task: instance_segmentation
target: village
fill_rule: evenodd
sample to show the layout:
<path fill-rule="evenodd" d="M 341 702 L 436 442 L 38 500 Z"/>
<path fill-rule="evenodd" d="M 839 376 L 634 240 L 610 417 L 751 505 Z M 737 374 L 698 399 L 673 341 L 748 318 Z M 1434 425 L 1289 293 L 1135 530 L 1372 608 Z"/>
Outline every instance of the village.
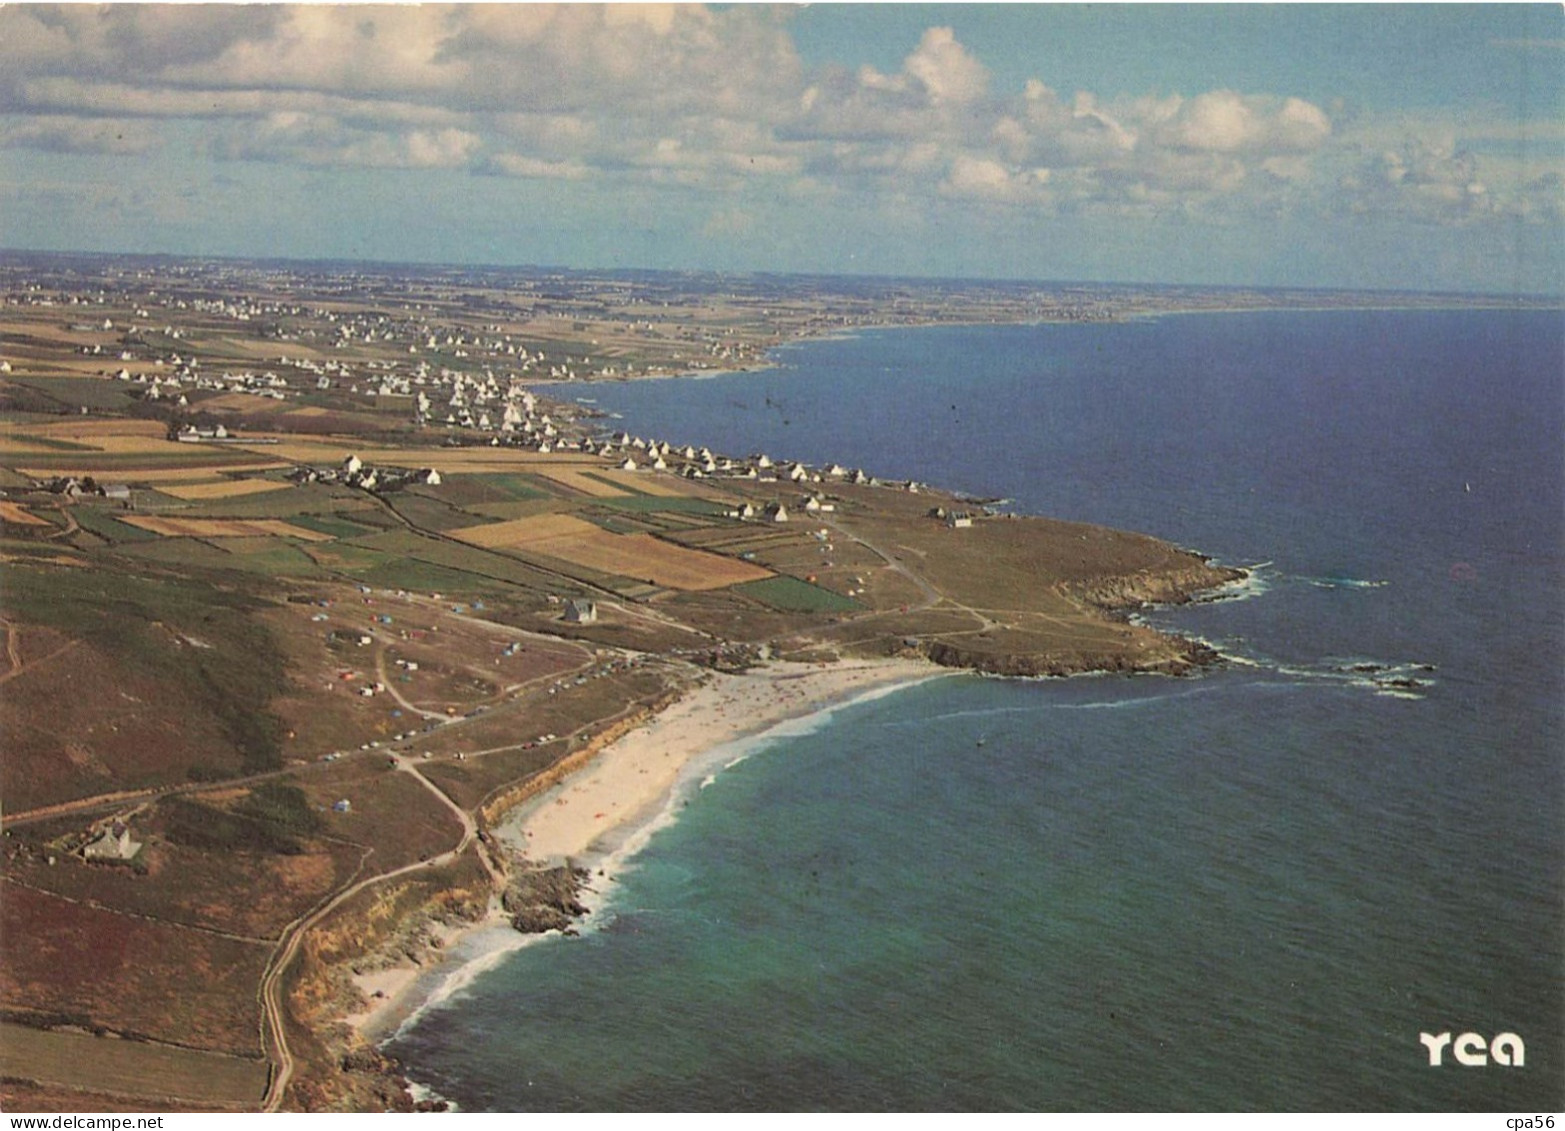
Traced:
<path fill-rule="evenodd" d="M 674 279 L 417 274 L 69 259 L 42 265 L 0 260 L 0 625 L 7 632 L 0 721 L 8 736 L 1 914 L 9 936 L 41 940 L 0 973 L 6 1102 L 299 1110 L 407 1105 L 396 1077 L 337 1020 L 362 1004 L 351 972 L 377 955 L 419 951 L 407 933 L 472 920 L 532 865 L 498 845 L 494 830 L 512 808 L 711 681 L 900 664 L 1040 676 L 1094 670 L 1183 672 L 1210 661 L 1200 648 L 1122 618 L 1141 601 L 1177 600 L 1233 579 L 1194 555 L 1141 536 L 1011 515 L 992 504 L 872 469 L 644 437 L 563 393 L 585 381 L 758 364 L 780 339 L 905 319 L 1036 316 L 1047 297 L 1018 288 L 867 288 L 825 308 L 817 289 Z M 83 1073 L 107 1038 L 138 1069 L 105 1095 Z M 60 978 L 111 941 L 116 958 L 85 979 Z M 1122 309 L 1100 295 L 1077 313 Z M 191 987 L 187 970 L 221 971 Z"/>

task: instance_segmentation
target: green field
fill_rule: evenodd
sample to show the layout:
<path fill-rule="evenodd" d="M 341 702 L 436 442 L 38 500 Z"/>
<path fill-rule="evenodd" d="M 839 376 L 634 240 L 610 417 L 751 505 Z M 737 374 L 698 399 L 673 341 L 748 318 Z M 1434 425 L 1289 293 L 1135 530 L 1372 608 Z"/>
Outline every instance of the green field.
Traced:
<path fill-rule="evenodd" d="M 74 547 L 58 543 L 9 538 L 0 538 L 0 552 L 12 556 L 47 560 L 55 557 L 66 556 L 74 558 L 76 551 Z"/>
<path fill-rule="evenodd" d="M 864 608 L 859 602 L 831 591 L 790 576 L 780 575 L 762 580 L 732 586 L 731 591 L 754 599 L 774 609 L 785 612 L 821 613 L 826 612 L 853 612 Z"/>
<path fill-rule="evenodd" d="M 413 524 L 423 529 L 445 532 L 483 524 L 487 519 L 469 512 L 437 499 L 407 492 L 402 492 L 390 497 L 387 502 L 400 514 Z"/>
<path fill-rule="evenodd" d="M 179 567 L 224 570 L 242 568 L 235 556 L 205 542 L 191 538 L 158 536 L 154 541 L 129 543 L 115 547 L 116 552 L 142 559 Z"/>
<path fill-rule="evenodd" d="M 301 487 L 227 499 L 204 500 L 188 506 L 181 513 L 190 517 L 276 518 L 292 519 L 296 515 L 353 513 L 363 510 L 373 512 L 378 509 L 373 501 L 350 489 L 326 485 L 309 485 Z"/>
<path fill-rule="evenodd" d="M 637 495 L 606 498 L 595 501 L 597 505 L 625 511 L 644 513 L 663 512 L 675 512 L 707 516 L 722 516 L 727 508 L 710 500 L 681 496 L 666 496 Z"/>
<path fill-rule="evenodd" d="M 194 450 L 186 451 L 171 448 L 156 454 L 94 451 L 67 452 L 11 455 L 8 459 L 12 466 L 43 470 L 58 468 L 68 470 L 83 468 L 115 473 L 133 481 L 137 470 L 197 469 L 210 466 L 227 468 L 264 463 L 266 459 L 248 452 L 220 451 L 200 448 L 196 445 L 181 445 Z"/>
<path fill-rule="evenodd" d="M 355 580 L 376 588 L 387 589 L 402 589 L 467 595 L 497 593 L 504 591 L 504 585 L 491 578 L 414 558 L 397 558 L 383 557 L 379 563 L 354 573 Z"/>
<path fill-rule="evenodd" d="M 115 543 L 155 541 L 159 535 L 121 521 L 111 513 L 97 507 L 79 506 L 73 511 L 80 526 Z"/>
<path fill-rule="evenodd" d="M 32 389 L 74 410 L 77 406 L 84 405 L 93 408 L 124 412 L 135 403 L 129 392 L 130 383 L 90 377 L 46 377 L 38 376 L 20 377 L 12 376 L 9 380 L 10 384 Z"/>
<path fill-rule="evenodd" d="M 447 479 L 438 488 L 420 487 L 417 493 L 433 495 L 455 506 L 465 507 L 475 504 L 512 502 L 545 499 L 553 497 L 534 477 L 518 473 L 484 473 L 455 475 Z"/>
<path fill-rule="evenodd" d="M 374 528 L 349 521 L 337 515 L 296 514 L 288 518 L 291 523 L 302 528 L 344 539 L 354 538 L 373 533 Z"/>
<path fill-rule="evenodd" d="M 211 544 L 230 553 L 232 567 L 274 576 L 318 577 L 322 574 L 320 567 L 300 546 L 285 539 L 269 537 L 213 538 Z"/>
<path fill-rule="evenodd" d="M 356 539 L 350 544 L 384 553 L 417 559 L 424 562 L 474 574 L 487 579 L 503 581 L 537 590 L 558 589 L 559 580 L 530 567 L 526 563 L 509 556 L 453 542 L 428 538 L 403 529 Z"/>

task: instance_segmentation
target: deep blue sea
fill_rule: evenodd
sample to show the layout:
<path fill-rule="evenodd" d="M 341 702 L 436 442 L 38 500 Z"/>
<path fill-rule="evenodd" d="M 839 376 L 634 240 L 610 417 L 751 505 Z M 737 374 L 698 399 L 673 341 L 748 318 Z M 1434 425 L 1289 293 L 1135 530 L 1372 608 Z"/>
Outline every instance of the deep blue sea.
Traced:
<path fill-rule="evenodd" d="M 674 819 L 626 863 L 582 938 L 549 938 L 516 951 L 426 1012 L 390 1046 L 415 1078 L 467 1110 L 1558 1110 L 1565 1106 L 1565 348 L 1559 312 L 1279 312 L 1177 316 L 1118 324 L 902 329 L 784 347 L 768 373 L 594 388 L 586 392 L 643 437 L 848 466 L 1013 500 L 1014 509 L 1152 532 L 1235 565 L 1260 565 L 1246 597 L 1155 614 L 1154 623 L 1208 639 L 1233 659 L 1195 678 L 1103 677 L 1021 682 L 953 676 L 856 705 L 747 748 L 748 756 L 682 797 Z M 1525 1065 L 1431 1066 L 1419 1033 L 1519 1034 Z"/>

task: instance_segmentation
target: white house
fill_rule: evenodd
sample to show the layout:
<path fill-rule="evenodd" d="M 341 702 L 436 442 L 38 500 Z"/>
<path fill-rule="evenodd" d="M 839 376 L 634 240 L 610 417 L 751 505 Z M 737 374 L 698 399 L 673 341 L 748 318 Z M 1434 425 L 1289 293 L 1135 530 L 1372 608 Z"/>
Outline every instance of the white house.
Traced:
<path fill-rule="evenodd" d="M 131 860 L 143 845 L 131 838 L 129 826 L 116 821 L 110 828 L 105 829 L 83 847 L 81 851 L 84 858 L 104 860 Z"/>

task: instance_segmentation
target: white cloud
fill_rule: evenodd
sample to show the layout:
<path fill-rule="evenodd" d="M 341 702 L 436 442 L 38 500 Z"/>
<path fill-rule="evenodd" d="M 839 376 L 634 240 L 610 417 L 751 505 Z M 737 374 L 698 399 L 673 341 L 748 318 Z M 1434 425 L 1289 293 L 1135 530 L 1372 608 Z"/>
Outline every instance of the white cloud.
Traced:
<path fill-rule="evenodd" d="M 987 89 L 989 78 L 987 70 L 955 39 L 954 31 L 948 27 L 934 27 L 925 32 L 918 47 L 904 62 L 904 73 L 919 81 L 934 105 L 950 103 L 963 104 L 970 103 L 983 96 Z"/>
<path fill-rule="evenodd" d="M 583 164 L 571 162 L 546 161 L 513 153 L 498 153 L 486 158 L 481 171 L 525 179 L 553 179 L 580 180 L 587 177 L 591 171 Z"/>
<path fill-rule="evenodd" d="M 145 5 L 0 7 L 0 145 L 71 152 L 143 153 L 174 132 L 211 157 L 302 166 L 451 169 L 504 177 L 679 186 L 715 196 L 763 192 L 772 198 L 865 197 L 908 214 L 921 206 L 1227 217 L 1307 210 L 1468 222 L 1499 215 L 1547 217 L 1560 213 L 1559 146 L 1539 158 L 1532 142 L 1565 138 L 1562 124 L 1456 114 L 1445 123 L 1341 115 L 1285 92 L 1218 90 L 1109 97 L 1094 91 L 1055 92 L 1040 75 L 1019 91 L 998 90 L 987 68 L 949 27 L 928 27 L 891 74 L 856 59 L 808 70 L 793 47 L 786 11 L 744 4 L 720 10 L 687 5 Z M 712 200 L 703 215 L 753 212 L 754 200 Z M 1526 159 L 1498 151 L 1528 145 Z"/>
<path fill-rule="evenodd" d="M 945 196 L 1035 207 L 1047 207 L 1052 199 L 1046 188 L 1052 178 L 1050 170 L 1043 168 L 1012 170 L 994 160 L 961 154 L 953 160 L 948 174 L 939 186 Z"/>
<path fill-rule="evenodd" d="M 1287 98 L 1277 109 L 1267 104 L 1271 100 L 1245 97 L 1227 90 L 1201 94 L 1180 105 L 1176 112 L 1159 126 L 1159 140 L 1175 148 L 1197 151 L 1232 153 L 1251 151 L 1307 152 L 1320 146 L 1331 133 L 1330 121 L 1320 108 L 1297 98 Z"/>

